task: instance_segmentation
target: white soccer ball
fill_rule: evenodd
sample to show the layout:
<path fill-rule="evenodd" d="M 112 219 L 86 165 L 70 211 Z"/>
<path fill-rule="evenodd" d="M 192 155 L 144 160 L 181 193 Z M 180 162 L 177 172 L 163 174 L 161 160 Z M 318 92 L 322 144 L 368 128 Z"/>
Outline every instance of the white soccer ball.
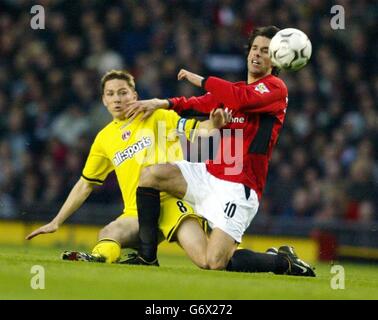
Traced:
<path fill-rule="evenodd" d="M 310 41 L 306 34 L 300 30 L 293 28 L 285 28 L 287 29 L 280 30 L 271 40 L 269 48 L 269 55 L 272 61 L 273 65 L 281 69 L 291 71 L 296 71 L 304 67 L 308 62 L 311 56 L 312 50 L 312 46 Z"/>

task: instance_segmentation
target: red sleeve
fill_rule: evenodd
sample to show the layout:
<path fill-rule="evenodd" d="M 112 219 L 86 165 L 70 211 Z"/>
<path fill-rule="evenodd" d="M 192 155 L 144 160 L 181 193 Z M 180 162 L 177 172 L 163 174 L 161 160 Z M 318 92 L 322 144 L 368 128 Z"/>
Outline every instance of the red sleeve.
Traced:
<path fill-rule="evenodd" d="M 263 113 L 273 113 L 279 111 L 283 105 L 286 105 L 287 90 L 285 85 L 279 81 L 273 81 L 265 80 L 259 82 L 255 85 L 237 85 L 231 82 L 215 77 L 209 77 L 204 84 L 204 88 L 214 96 L 214 99 L 222 103 L 227 107 L 235 111 L 240 110 L 246 112 Z M 281 101 L 285 103 L 277 103 Z"/>
<path fill-rule="evenodd" d="M 220 105 L 213 97 L 211 93 L 208 93 L 202 96 L 186 98 L 187 97 L 177 97 L 168 99 L 170 103 L 173 110 L 180 114 L 182 111 L 189 110 L 195 110 L 204 113 L 209 113 L 215 108 L 220 107 Z"/>

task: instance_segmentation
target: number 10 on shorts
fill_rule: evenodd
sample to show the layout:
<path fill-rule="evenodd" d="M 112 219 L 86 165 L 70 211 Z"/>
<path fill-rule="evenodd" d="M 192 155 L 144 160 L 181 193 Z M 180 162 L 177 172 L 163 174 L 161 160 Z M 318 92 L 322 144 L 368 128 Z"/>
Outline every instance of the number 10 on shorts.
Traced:
<path fill-rule="evenodd" d="M 231 218 L 235 215 L 236 209 L 237 208 L 236 204 L 231 202 L 227 202 L 226 205 L 225 209 L 224 210 L 225 215 L 226 213 L 227 218 Z"/>

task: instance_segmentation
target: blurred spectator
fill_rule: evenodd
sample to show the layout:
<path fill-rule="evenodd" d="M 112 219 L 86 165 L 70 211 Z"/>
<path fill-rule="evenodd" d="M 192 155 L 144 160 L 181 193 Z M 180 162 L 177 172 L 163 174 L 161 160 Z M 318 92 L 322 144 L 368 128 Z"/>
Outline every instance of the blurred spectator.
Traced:
<path fill-rule="evenodd" d="M 366 202 L 372 203 L 375 199 L 378 191 L 377 186 L 373 179 L 373 168 L 372 163 L 364 159 L 360 159 L 353 163 L 351 169 L 350 176 L 346 191 L 349 200 L 346 215 L 347 220 L 359 220 L 361 217 L 361 207 L 363 203 L 366 208 Z M 367 211 L 365 207 L 364 212 L 364 219 L 366 219 L 366 213 Z"/>
<path fill-rule="evenodd" d="M 15 203 L 13 199 L 9 194 L 5 193 L 0 189 L 0 218 L 15 218 L 17 215 L 16 207 Z"/>
<path fill-rule="evenodd" d="M 300 218 L 311 217 L 313 213 L 312 211 L 310 199 L 308 192 L 304 189 L 297 189 L 294 193 L 291 200 L 290 206 L 289 206 L 284 210 L 282 214 L 286 216 L 288 216 Z"/>
<path fill-rule="evenodd" d="M 86 116 L 80 109 L 78 105 L 69 105 L 66 110 L 57 117 L 51 126 L 51 132 L 52 136 L 57 138 L 66 145 L 70 147 L 74 147 L 79 137 L 83 135 L 89 131 L 89 127 L 90 125 Z"/>
<path fill-rule="evenodd" d="M 278 175 L 270 192 L 272 196 L 272 198 L 274 205 L 275 214 L 281 214 L 289 208 L 293 194 L 298 186 L 298 182 L 295 178 L 294 173 L 294 169 L 289 163 L 284 163 L 280 165 L 278 171 Z"/>
<path fill-rule="evenodd" d="M 63 191 L 64 183 L 64 181 L 60 173 L 52 172 L 54 173 L 51 173 L 45 177 L 45 187 L 42 191 L 41 197 L 40 201 L 45 205 L 53 205 L 57 203 L 60 203 L 65 200 Z"/>

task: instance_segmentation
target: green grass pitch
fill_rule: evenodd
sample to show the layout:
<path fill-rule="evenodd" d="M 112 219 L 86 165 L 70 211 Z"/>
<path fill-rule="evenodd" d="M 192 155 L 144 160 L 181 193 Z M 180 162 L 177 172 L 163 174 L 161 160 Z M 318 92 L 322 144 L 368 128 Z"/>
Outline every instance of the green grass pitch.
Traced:
<path fill-rule="evenodd" d="M 345 270 L 345 289 L 333 290 L 330 285 L 333 275 L 330 271 L 332 266 L 325 264 L 316 264 L 318 278 L 310 278 L 283 276 L 263 274 L 232 273 L 220 271 L 211 271 L 201 270 L 196 267 L 184 256 L 159 255 L 161 267 L 145 267 L 78 262 L 61 261 L 59 257 L 62 249 L 54 248 L 44 248 L 0 246 L 0 299 L 142 299 L 146 300 L 165 299 L 175 300 L 179 299 L 223 299 L 227 300 L 240 299 L 246 300 L 261 299 L 378 299 L 378 266 L 372 266 L 352 264 L 342 264 Z M 31 289 L 31 278 L 36 275 L 30 272 L 33 265 L 40 265 L 44 267 L 45 273 L 45 289 Z"/>

